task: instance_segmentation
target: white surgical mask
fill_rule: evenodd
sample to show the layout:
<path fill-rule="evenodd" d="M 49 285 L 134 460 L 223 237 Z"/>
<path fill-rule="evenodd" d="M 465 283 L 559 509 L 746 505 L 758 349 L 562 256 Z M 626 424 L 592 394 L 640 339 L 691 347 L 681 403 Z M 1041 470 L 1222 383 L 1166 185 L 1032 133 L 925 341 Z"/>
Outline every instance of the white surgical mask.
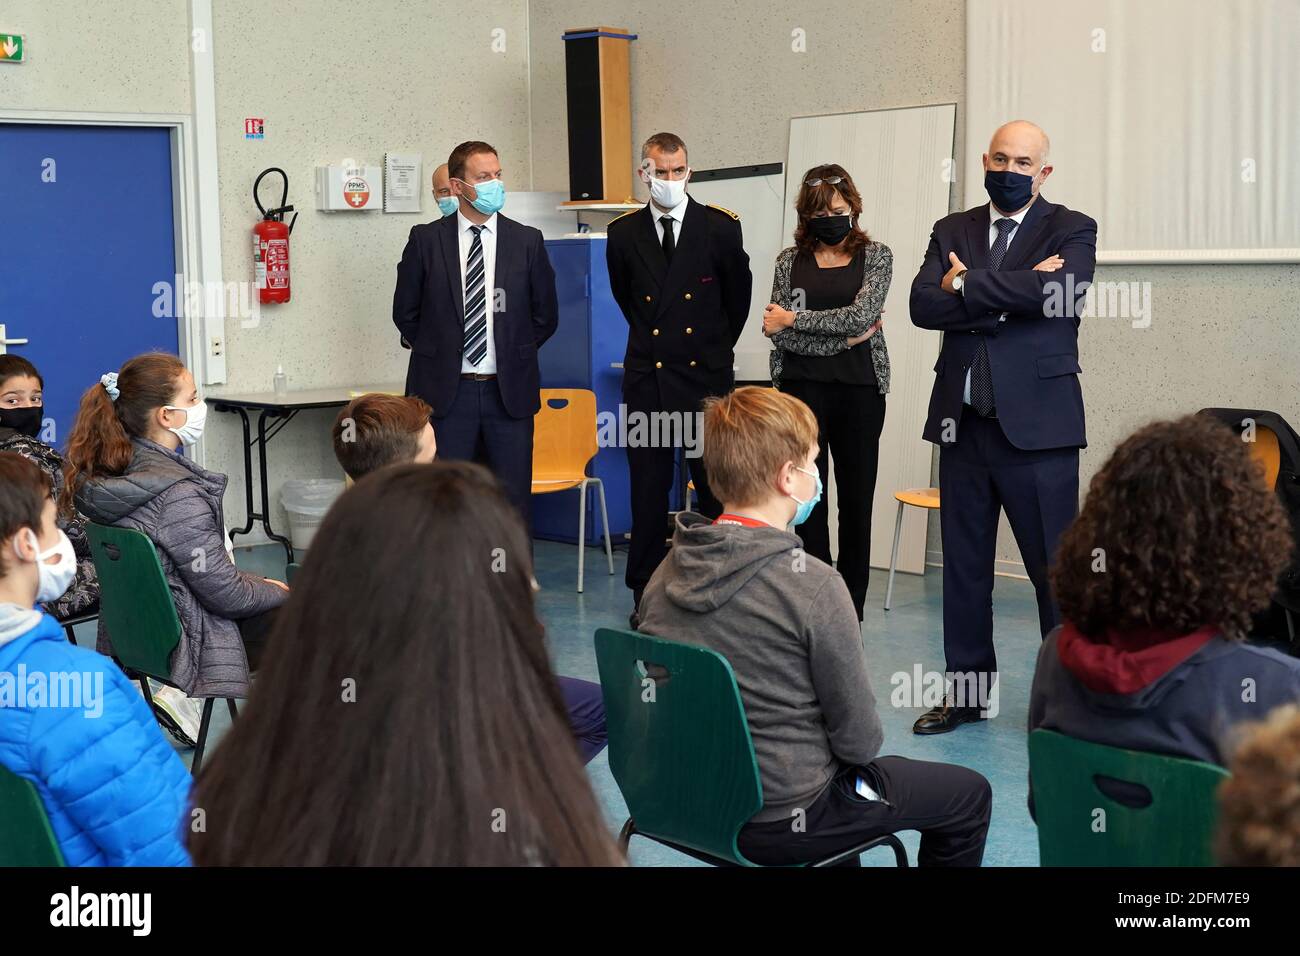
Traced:
<path fill-rule="evenodd" d="M 77 568 L 76 556 L 71 542 L 61 529 L 58 533 L 58 540 L 54 546 L 42 553 L 39 549 L 39 540 L 33 530 L 27 529 L 31 548 L 35 551 L 39 578 L 38 591 L 36 598 L 36 603 L 49 603 L 63 596 L 74 579 Z M 46 564 L 47 559 L 57 554 L 59 561 L 54 564 Z M 14 551 L 22 558 L 15 538 Z"/>
<path fill-rule="evenodd" d="M 165 409 L 186 412 L 186 422 L 178 428 L 171 428 L 167 429 L 179 437 L 183 445 L 191 446 L 197 443 L 202 436 L 207 412 L 206 402 L 201 400 L 198 404 L 188 407 L 181 407 L 170 405 L 163 406 Z"/>
<path fill-rule="evenodd" d="M 673 209 L 683 201 L 690 174 L 689 168 L 685 178 L 678 180 L 665 180 L 652 177 L 647 180 L 652 200 L 662 208 L 667 209 Z"/>

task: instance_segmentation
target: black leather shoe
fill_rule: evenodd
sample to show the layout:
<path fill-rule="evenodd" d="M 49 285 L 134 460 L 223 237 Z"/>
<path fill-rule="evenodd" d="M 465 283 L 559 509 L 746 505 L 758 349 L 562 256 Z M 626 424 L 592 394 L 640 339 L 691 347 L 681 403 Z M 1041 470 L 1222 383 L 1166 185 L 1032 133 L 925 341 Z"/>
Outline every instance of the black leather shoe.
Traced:
<path fill-rule="evenodd" d="M 634 631 L 639 630 L 639 626 L 640 620 L 637 612 L 634 608 L 629 617 L 629 628 Z"/>
<path fill-rule="evenodd" d="M 986 719 L 981 716 L 981 707 L 959 707 L 946 703 L 926 712 L 914 723 L 913 732 L 919 735 L 941 734 L 953 731 L 961 724 Z"/>

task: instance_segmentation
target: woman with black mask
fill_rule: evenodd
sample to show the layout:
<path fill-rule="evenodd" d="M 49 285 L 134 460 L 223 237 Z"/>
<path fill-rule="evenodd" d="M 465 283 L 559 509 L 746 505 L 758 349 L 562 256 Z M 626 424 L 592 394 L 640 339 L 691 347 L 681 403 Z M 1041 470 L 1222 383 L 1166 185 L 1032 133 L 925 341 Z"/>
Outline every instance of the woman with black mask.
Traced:
<path fill-rule="evenodd" d="M 879 438 L 883 425 L 890 370 L 881 317 L 892 274 L 892 253 L 888 247 L 871 239 L 860 227 L 861 197 L 848 173 L 836 163 L 813 167 L 804 177 L 795 203 L 798 220 L 793 245 L 777 256 L 771 303 L 764 311 L 764 334 L 772 339 L 771 374 L 774 386 L 804 401 L 813 411 L 819 426 L 818 470 L 823 486 L 828 478 L 828 456 L 833 454 L 838 492 L 839 546 L 837 568 L 847 584 L 860 620 L 868 585 L 872 505 L 876 481 Z M 831 563 L 827 505 L 822 499 L 797 530 L 807 553 Z"/>
<path fill-rule="evenodd" d="M 59 500 L 63 488 L 64 460 L 56 449 L 44 441 L 43 378 L 33 364 L 23 357 L 12 354 L 0 354 L 0 451 L 16 452 L 39 466 L 52 483 L 55 500 Z M 79 514 L 60 512 L 57 522 L 72 543 L 77 559 L 77 571 L 73 582 L 62 596 L 46 605 L 49 615 L 62 620 L 94 611 L 99 605 L 99 587 L 84 527 L 84 520 Z"/>

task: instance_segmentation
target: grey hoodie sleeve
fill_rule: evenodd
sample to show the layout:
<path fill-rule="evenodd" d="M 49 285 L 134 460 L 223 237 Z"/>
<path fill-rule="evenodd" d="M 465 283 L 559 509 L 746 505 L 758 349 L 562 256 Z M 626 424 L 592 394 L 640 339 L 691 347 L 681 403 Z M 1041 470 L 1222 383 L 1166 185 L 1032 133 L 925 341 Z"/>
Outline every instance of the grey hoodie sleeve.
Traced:
<path fill-rule="evenodd" d="M 229 619 L 246 618 L 281 605 L 287 598 L 287 592 L 261 577 L 241 571 L 234 565 L 225 549 L 224 529 L 219 528 L 211 506 L 192 482 L 182 480 L 160 495 L 156 543 L 167 553 L 185 584 L 208 612 Z"/>
<path fill-rule="evenodd" d="M 868 763 L 877 756 L 883 742 L 883 733 L 869 679 L 859 620 L 847 588 L 838 574 L 830 574 L 812 601 L 806 630 L 811 676 L 820 704 L 832 751 L 842 763 L 856 765 Z"/>

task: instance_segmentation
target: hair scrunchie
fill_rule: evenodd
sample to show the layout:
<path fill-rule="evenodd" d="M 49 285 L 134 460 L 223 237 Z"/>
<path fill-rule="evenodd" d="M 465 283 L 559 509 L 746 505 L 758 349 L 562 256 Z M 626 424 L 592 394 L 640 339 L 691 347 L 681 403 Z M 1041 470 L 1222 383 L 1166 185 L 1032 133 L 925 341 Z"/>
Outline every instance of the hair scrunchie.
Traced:
<path fill-rule="evenodd" d="M 116 401 L 120 395 L 120 390 L 117 385 L 118 377 L 118 372 L 109 372 L 101 376 L 100 382 L 112 401 Z"/>

